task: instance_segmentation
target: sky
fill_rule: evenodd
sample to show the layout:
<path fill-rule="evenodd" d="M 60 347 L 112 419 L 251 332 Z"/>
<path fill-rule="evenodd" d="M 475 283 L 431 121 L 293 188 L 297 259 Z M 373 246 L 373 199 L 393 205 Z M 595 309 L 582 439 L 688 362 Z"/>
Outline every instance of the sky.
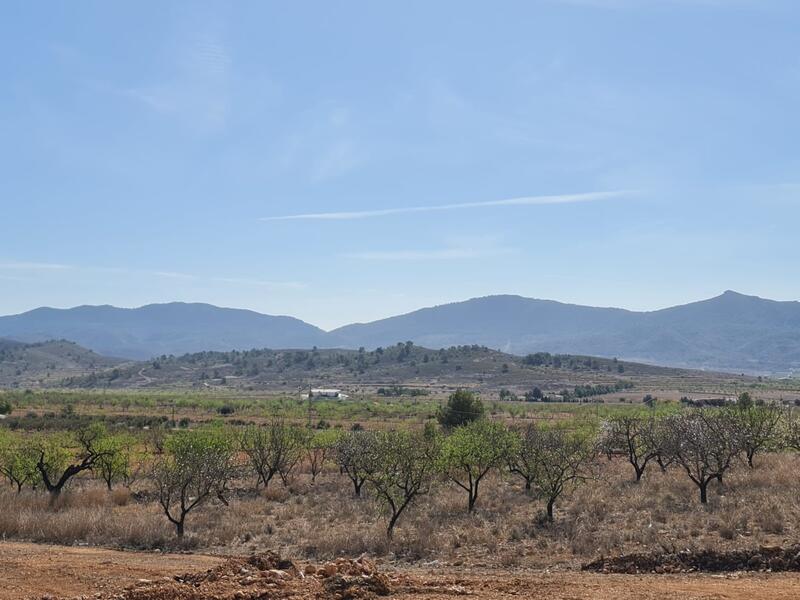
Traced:
<path fill-rule="evenodd" d="M 728 289 L 781 300 L 800 300 L 800 4 L 795 0 L 606 0 L 282 2 L 33 2 L 8 0 L 0 8 L 0 315 L 39 307 L 102 304 L 132 307 L 154 302 L 195 301 L 295 316 L 324 328 L 379 318 L 437 304 L 503 292 L 591 305 L 649 310 L 714 296 Z"/>

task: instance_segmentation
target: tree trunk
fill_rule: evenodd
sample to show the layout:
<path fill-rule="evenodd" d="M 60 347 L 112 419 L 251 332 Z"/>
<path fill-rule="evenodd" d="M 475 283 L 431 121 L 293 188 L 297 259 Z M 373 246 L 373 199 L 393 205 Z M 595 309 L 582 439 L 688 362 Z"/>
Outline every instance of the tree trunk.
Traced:
<path fill-rule="evenodd" d="M 549 522 L 553 522 L 554 518 L 554 505 L 555 499 L 553 498 L 548 500 L 546 509 L 547 511 L 547 518 Z"/>
<path fill-rule="evenodd" d="M 708 481 L 704 481 L 699 484 L 700 496 L 700 501 L 703 505 L 707 503 L 707 489 Z"/>
<path fill-rule="evenodd" d="M 667 469 L 667 467 L 662 458 L 659 454 L 656 459 L 657 463 L 658 463 L 662 473 L 666 473 Z"/>
<path fill-rule="evenodd" d="M 49 502 L 50 506 L 54 506 L 60 497 L 62 490 L 62 486 L 51 486 L 48 490 L 49 498 Z"/>
<path fill-rule="evenodd" d="M 477 486 L 475 488 L 469 491 L 468 498 L 468 511 L 469 513 L 473 512 L 477 498 Z"/>
<path fill-rule="evenodd" d="M 393 531 L 396 523 L 401 513 L 397 512 L 394 513 L 389 521 L 387 529 L 387 538 L 390 542 L 393 538 Z"/>
<path fill-rule="evenodd" d="M 176 529 L 176 533 L 178 540 L 183 540 L 184 536 L 185 529 L 184 526 L 184 521 L 182 518 L 180 521 L 175 524 Z"/>

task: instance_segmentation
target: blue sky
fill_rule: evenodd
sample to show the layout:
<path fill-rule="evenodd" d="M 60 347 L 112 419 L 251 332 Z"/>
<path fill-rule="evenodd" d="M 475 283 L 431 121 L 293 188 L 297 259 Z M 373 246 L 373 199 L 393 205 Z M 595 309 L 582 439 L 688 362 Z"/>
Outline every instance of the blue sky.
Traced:
<path fill-rule="evenodd" d="M 44 305 L 114 304 L 125 307 L 172 300 L 197 301 L 297 316 L 326 328 L 480 295 L 510 293 L 588 304 L 650 309 L 712 296 L 728 288 L 778 299 L 800 299 L 800 5 L 794 0 L 532 0 L 487 2 L 5 2 L 0 10 L 0 315 Z"/>

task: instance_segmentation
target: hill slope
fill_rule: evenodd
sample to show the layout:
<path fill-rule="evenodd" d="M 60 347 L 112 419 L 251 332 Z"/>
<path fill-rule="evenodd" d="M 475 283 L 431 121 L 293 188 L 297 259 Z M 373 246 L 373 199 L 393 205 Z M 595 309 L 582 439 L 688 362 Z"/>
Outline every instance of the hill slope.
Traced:
<path fill-rule="evenodd" d="M 169 303 L 149 305 L 133 309 L 126 309 L 109 306 L 83 306 L 70 309 L 41 308 L 17 315 L 0 317 L 0 336 L 24 342 L 38 342 L 56 338 L 65 338 L 105 355 L 137 359 L 144 359 L 163 354 L 180 354 L 205 350 L 225 350 L 261 347 L 310 347 L 324 343 L 328 336 L 322 330 L 292 317 L 266 315 L 247 310 L 221 308 L 206 304 Z"/>
<path fill-rule="evenodd" d="M 85 375 L 95 371 L 102 371 L 119 365 L 122 361 L 99 355 L 76 344 L 63 340 L 53 340 L 39 343 L 27 344 L 10 340 L 0 339 L 0 387 L 22 387 L 44 385 L 58 385 L 65 378 Z"/>
<path fill-rule="evenodd" d="M 484 390 L 511 389 L 521 394 L 535 386 L 555 393 L 579 385 L 611 386 L 602 393 L 617 393 L 635 383 L 657 379 L 679 379 L 685 382 L 710 377 L 706 373 L 646 365 L 586 356 L 539 354 L 522 357 L 475 345 L 433 350 L 406 343 L 370 351 L 331 349 L 303 350 L 279 350 L 261 349 L 225 352 L 207 352 L 157 358 L 147 362 L 132 362 L 66 379 L 60 383 L 66 387 L 87 388 L 190 388 L 222 390 L 267 390 L 294 393 L 314 387 L 344 387 L 348 392 L 383 389 L 387 395 L 408 394 L 412 389 L 435 393 L 463 386 Z"/>

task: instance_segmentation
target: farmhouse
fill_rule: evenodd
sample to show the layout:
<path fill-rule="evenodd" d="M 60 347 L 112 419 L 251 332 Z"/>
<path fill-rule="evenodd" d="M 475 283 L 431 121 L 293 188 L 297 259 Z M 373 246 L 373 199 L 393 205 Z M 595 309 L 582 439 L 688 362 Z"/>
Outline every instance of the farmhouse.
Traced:
<path fill-rule="evenodd" d="M 330 398 L 345 399 L 349 397 L 345 394 L 344 394 L 338 389 L 328 389 L 318 388 L 316 389 L 311 389 L 308 395 L 309 398 Z"/>

